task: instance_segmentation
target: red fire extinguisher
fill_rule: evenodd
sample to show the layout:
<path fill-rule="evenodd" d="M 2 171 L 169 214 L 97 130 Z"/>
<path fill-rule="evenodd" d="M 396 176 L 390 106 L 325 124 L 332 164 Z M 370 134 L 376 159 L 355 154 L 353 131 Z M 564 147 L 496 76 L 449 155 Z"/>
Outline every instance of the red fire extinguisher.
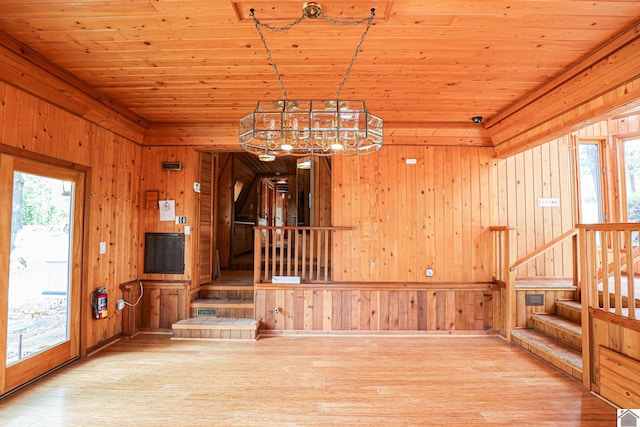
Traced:
<path fill-rule="evenodd" d="M 107 307 L 108 303 L 108 294 L 105 288 L 101 287 L 94 291 L 91 296 L 94 316 L 95 319 L 102 319 L 107 318 L 108 311 Z"/>

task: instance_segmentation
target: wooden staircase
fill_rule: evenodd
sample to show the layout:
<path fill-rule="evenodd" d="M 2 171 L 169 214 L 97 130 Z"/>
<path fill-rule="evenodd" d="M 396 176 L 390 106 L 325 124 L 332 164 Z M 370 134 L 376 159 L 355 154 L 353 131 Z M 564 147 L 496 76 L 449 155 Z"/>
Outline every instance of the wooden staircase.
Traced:
<path fill-rule="evenodd" d="M 245 280 L 231 280 L 224 283 L 204 285 L 200 287 L 199 298 L 193 300 L 190 305 L 190 317 L 172 324 L 174 339 L 243 339 L 256 340 L 261 322 L 254 320 L 254 290 L 252 282 Z"/>
<path fill-rule="evenodd" d="M 580 381 L 582 380 L 582 341 L 581 308 L 580 303 L 572 300 L 555 300 L 555 313 L 536 313 L 532 314 L 534 327 L 530 329 L 516 329 L 511 332 L 513 343 L 525 349 Z"/>

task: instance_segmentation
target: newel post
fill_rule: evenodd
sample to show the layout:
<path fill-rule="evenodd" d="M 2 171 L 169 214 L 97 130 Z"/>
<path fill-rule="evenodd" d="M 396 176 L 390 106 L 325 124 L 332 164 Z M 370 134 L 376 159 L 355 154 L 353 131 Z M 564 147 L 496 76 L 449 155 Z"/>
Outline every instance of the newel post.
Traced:
<path fill-rule="evenodd" d="M 505 336 L 507 341 L 511 343 L 511 332 L 514 327 L 516 318 L 516 303 L 515 280 L 515 274 L 512 270 L 511 265 L 511 249 L 510 245 L 511 241 L 510 230 L 508 227 L 504 232 L 504 254 L 503 275 L 505 282 L 506 295 L 505 296 Z"/>

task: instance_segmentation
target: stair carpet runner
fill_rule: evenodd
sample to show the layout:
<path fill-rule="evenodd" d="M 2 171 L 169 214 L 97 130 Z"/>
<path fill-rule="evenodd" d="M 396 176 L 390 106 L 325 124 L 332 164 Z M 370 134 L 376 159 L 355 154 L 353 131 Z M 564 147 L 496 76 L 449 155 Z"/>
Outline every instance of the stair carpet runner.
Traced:
<path fill-rule="evenodd" d="M 523 348 L 575 378 L 581 381 L 583 369 L 582 364 L 582 343 L 581 306 L 579 302 L 570 300 L 555 300 L 555 314 L 547 313 L 533 313 L 533 319 L 534 329 L 515 329 L 511 333 L 513 343 Z"/>
<path fill-rule="evenodd" d="M 172 325 L 173 339 L 222 339 L 245 340 L 256 340 L 261 322 L 254 320 L 253 285 L 231 285 L 204 285 L 200 287 L 200 298 L 191 301 L 191 310 L 189 318 L 178 321 Z"/>

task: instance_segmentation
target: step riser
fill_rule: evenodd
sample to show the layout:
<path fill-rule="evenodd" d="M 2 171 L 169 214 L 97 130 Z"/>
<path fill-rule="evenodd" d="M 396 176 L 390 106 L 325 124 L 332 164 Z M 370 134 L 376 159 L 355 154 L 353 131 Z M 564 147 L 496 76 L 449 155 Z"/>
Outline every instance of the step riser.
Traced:
<path fill-rule="evenodd" d="M 246 340 L 255 340 L 257 335 L 257 331 L 251 330 L 221 329 L 174 329 L 173 333 L 175 339 L 215 339 Z"/>
<path fill-rule="evenodd" d="M 237 299 L 242 300 L 253 301 L 254 294 L 254 290 L 200 290 L 200 299 Z"/>
<path fill-rule="evenodd" d="M 561 342 L 571 346 L 581 351 L 582 345 L 582 337 L 555 326 L 555 325 L 546 323 L 538 319 L 534 318 L 534 328 L 539 331 L 556 339 Z"/>
<path fill-rule="evenodd" d="M 216 317 L 235 318 L 254 318 L 254 308 L 233 308 L 217 307 L 214 305 L 210 306 L 217 309 L 217 313 Z M 197 317 L 196 308 L 191 307 L 190 312 L 190 317 Z"/>
<path fill-rule="evenodd" d="M 517 336 L 513 335 L 513 343 L 523 348 L 541 359 L 563 371 L 578 380 L 582 381 L 582 370 L 568 363 L 557 355 L 537 346 L 533 343 L 524 340 Z"/>
<path fill-rule="evenodd" d="M 578 323 L 581 324 L 581 315 L 580 311 L 576 311 L 571 308 L 558 305 L 556 307 L 556 314 L 564 318 Z"/>

